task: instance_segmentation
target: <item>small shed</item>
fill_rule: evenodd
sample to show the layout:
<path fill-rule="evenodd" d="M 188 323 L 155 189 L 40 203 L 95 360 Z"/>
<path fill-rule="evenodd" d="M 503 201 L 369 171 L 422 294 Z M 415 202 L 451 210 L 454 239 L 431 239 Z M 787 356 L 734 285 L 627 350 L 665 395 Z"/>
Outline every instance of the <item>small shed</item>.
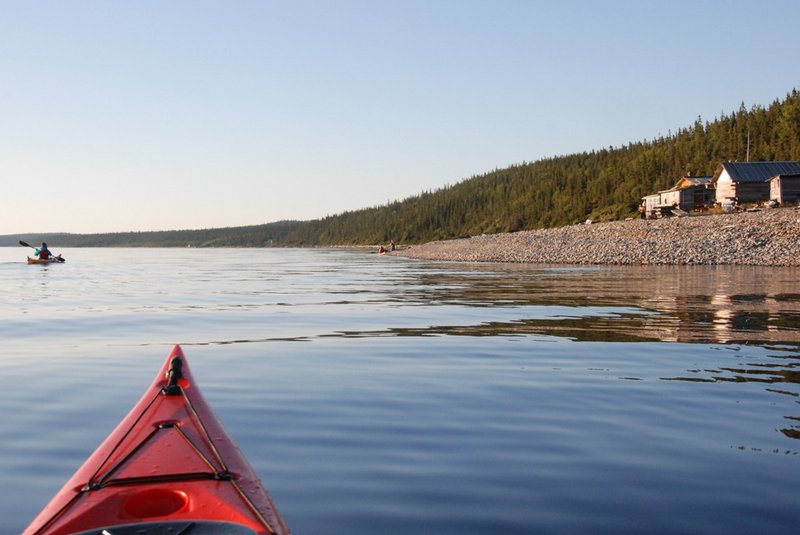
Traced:
<path fill-rule="evenodd" d="M 780 175 L 800 174 L 800 161 L 771 161 L 769 162 L 724 162 L 719 164 L 712 178 L 712 184 L 716 191 L 715 202 L 722 205 L 732 201 L 737 204 L 761 202 L 770 200 L 770 185 L 768 181 L 773 177 Z"/>
<path fill-rule="evenodd" d="M 770 191 L 770 199 L 776 201 L 780 204 L 797 204 L 800 200 L 800 172 L 793 174 L 776 175 L 768 180 Z"/>
<path fill-rule="evenodd" d="M 653 194 L 643 197 L 643 203 L 646 212 L 648 216 L 649 216 L 660 208 L 661 204 L 661 192 Z"/>

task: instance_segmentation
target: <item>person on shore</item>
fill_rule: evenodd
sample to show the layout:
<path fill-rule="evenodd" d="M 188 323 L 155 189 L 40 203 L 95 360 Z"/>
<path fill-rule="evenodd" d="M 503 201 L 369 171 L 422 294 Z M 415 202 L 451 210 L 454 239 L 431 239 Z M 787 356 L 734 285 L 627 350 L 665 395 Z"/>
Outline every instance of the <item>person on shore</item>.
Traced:
<path fill-rule="evenodd" d="M 37 257 L 42 260 L 48 260 L 52 255 L 48 248 L 46 243 L 42 241 L 41 247 L 35 250 L 35 254 L 39 256 Z"/>

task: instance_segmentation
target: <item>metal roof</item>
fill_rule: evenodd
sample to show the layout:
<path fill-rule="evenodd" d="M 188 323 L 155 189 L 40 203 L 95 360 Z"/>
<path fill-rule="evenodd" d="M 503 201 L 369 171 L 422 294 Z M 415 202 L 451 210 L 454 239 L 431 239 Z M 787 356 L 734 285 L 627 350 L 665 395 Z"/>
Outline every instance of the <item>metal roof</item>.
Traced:
<path fill-rule="evenodd" d="M 686 181 L 692 184 L 699 185 L 705 185 L 711 183 L 712 177 L 710 176 L 700 176 L 692 177 L 694 176 L 683 177 Z"/>
<path fill-rule="evenodd" d="M 696 186 L 700 186 L 711 185 L 713 176 L 694 176 L 688 175 L 680 178 L 672 189 L 680 189 L 681 185 L 685 183 L 684 187 Z"/>
<path fill-rule="evenodd" d="M 763 182 L 777 175 L 795 174 L 800 173 L 800 161 L 770 161 L 766 162 L 723 162 L 718 167 L 714 175 L 714 184 L 724 169 L 734 182 Z"/>

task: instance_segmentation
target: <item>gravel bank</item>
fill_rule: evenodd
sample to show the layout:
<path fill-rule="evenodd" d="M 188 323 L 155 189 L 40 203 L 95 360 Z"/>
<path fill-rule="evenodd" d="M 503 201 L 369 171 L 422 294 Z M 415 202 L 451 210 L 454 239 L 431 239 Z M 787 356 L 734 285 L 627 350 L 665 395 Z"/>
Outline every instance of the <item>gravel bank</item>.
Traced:
<path fill-rule="evenodd" d="M 573 226 L 505 234 L 485 235 L 462 239 L 432 242 L 399 250 L 393 254 L 419 259 L 478 262 L 650 265 L 660 264 L 679 265 L 709 265 L 720 264 L 776 266 L 800 266 L 800 210 L 793 208 L 780 208 L 761 211 L 652 220 L 636 220 Z"/>

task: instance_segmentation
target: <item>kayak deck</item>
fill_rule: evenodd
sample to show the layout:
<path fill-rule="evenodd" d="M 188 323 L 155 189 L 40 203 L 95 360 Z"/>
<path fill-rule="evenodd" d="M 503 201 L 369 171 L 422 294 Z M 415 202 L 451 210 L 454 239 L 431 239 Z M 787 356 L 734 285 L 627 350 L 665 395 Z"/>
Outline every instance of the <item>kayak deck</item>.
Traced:
<path fill-rule="evenodd" d="M 288 530 L 257 476 L 197 388 L 180 347 L 175 346 L 150 387 L 126 417 L 72 477 L 27 529 L 23 535 L 109 534 L 113 535 L 177 533 L 200 535 L 207 533 L 256 534 L 289 534 Z"/>
<path fill-rule="evenodd" d="M 46 259 L 41 259 L 37 258 L 27 257 L 27 263 L 30 265 L 38 264 L 39 265 L 47 265 L 57 263 L 62 263 L 66 261 L 63 258 L 59 257 L 53 257 Z"/>
<path fill-rule="evenodd" d="M 172 522 L 155 522 L 140 523 L 87 530 L 71 535 L 257 535 L 255 531 L 240 525 L 223 522 L 180 521 Z"/>

